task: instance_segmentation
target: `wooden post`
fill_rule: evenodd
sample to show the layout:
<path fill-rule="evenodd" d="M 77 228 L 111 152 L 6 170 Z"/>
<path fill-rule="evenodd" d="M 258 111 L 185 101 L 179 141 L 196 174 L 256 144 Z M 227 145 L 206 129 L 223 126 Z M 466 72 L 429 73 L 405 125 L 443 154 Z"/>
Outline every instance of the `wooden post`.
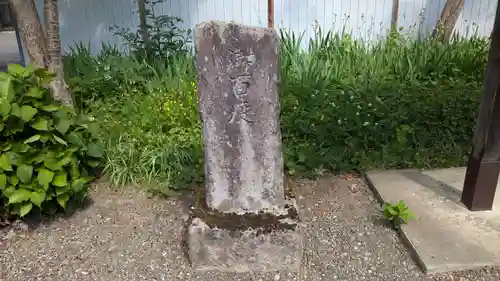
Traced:
<path fill-rule="evenodd" d="M 397 31 L 398 27 L 399 8 L 399 0 L 393 0 L 392 16 L 391 21 L 391 31 L 393 32 Z"/>
<path fill-rule="evenodd" d="M 268 28 L 274 28 L 274 0 L 268 0 Z"/>
<path fill-rule="evenodd" d="M 497 6 L 496 15 L 492 35 L 487 68 L 482 97 L 473 142 L 473 150 L 469 158 L 461 200 L 469 210 L 474 211 L 491 210 L 493 206 L 493 202 L 500 171 L 500 94 L 496 94 L 500 92 L 500 62 L 499 58 L 500 52 L 500 2 Z"/>

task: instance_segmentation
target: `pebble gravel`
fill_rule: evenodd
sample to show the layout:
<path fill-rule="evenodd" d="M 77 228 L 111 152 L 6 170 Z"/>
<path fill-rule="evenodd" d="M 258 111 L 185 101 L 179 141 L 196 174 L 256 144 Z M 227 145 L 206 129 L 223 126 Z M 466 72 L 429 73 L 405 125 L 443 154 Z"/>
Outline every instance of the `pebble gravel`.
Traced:
<path fill-rule="evenodd" d="M 278 281 L 283 280 L 312 281 L 355 281 L 359 280 L 376 281 L 422 281 L 426 280 L 447 281 L 500 281 L 500 268 L 486 268 L 436 275 L 425 275 L 415 263 L 397 235 L 379 215 L 379 205 L 372 193 L 361 179 L 326 176 L 316 180 L 300 180 L 292 184 L 297 191 L 300 215 L 305 227 L 305 250 L 302 269 L 299 273 L 281 272 L 235 274 L 214 272 L 198 273 L 192 270 L 183 251 L 183 233 L 191 200 L 187 198 L 158 198 L 133 188 L 117 191 L 99 185 L 91 194 L 92 204 L 70 216 L 36 222 L 16 222 L 0 231 L 0 281 L 48 280 L 53 281 L 82 280 L 103 281 L 158 281 L 162 280 L 225 281 Z"/>

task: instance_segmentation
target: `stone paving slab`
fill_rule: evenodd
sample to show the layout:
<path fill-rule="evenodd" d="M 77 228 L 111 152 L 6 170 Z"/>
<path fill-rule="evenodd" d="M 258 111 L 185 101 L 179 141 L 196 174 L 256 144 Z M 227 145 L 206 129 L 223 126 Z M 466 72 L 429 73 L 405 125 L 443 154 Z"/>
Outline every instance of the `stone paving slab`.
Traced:
<path fill-rule="evenodd" d="M 401 228 L 402 237 L 411 249 L 417 261 L 426 273 L 446 272 L 500 264 L 500 201 L 497 194 L 493 211 L 471 212 L 460 202 L 460 197 L 465 174 L 465 168 L 452 168 L 429 171 L 407 170 L 372 171 L 365 174 L 370 185 L 381 201 L 395 203 L 402 199 L 418 218 Z"/>

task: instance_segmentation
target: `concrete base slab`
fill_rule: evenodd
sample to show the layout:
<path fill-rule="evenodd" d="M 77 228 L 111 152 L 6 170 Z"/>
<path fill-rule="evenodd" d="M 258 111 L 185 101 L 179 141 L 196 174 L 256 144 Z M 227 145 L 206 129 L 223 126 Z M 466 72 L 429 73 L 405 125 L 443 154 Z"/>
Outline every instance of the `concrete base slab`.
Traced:
<path fill-rule="evenodd" d="M 492 265 L 500 265 L 500 200 L 497 200 L 500 192 L 495 197 L 494 211 L 470 212 L 460 201 L 461 192 L 465 176 L 466 168 L 452 168 L 428 171 L 410 170 L 372 171 L 366 174 L 367 180 L 382 202 L 397 203 L 400 199 L 404 201 L 418 218 L 402 226 L 401 233 L 409 246 L 413 250 L 418 262 L 425 272 L 432 273 L 445 272 Z"/>
<path fill-rule="evenodd" d="M 298 223 L 295 229 L 285 229 L 277 230 L 267 233 L 262 233 L 257 229 L 250 229 L 242 231 L 227 230 L 208 226 L 204 221 L 199 218 L 194 218 L 188 228 L 188 251 L 191 263 L 196 270 L 203 271 L 215 270 L 226 272 L 241 272 L 258 271 L 263 272 L 283 270 L 298 271 L 300 267 L 303 250 L 303 244 L 301 232 Z"/>

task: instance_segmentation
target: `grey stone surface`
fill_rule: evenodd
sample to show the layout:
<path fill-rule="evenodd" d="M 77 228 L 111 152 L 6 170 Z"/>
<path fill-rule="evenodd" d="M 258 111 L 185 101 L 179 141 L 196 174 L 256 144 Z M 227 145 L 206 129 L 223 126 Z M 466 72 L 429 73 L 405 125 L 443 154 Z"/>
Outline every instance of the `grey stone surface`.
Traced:
<path fill-rule="evenodd" d="M 277 83 L 278 79 L 278 56 L 279 38 L 273 29 L 251 27 L 229 23 L 212 21 L 199 24 L 196 28 L 196 60 L 198 79 L 199 111 L 204 124 L 206 192 L 207 206 L 222 212 L 243 214 L 249 212 L 267 211 L 276 213 L 281 211 L 284 204 L 283 171 L 283 160 L 281 148 L 281 135 L 279 125 L 279 107 Z"/>
<path fill-rule="evenodd" d="M 460 199 L 465 173 L 465 168 L 452 168 L 428 171 L 408 170 L 376 171 L 368 172 L 366 176 L 371 186 L 382 201 L 394 203 L 403 199 L 418 218 L 414 221 L 410 221 L 408 225 L 402 226 L 403 239 L 416 255 L 417 261 L 426 272 L 431 273 L 452 271 L 500 264 L 500 207 L 497 192 L 493 211 L 472 212 L 468 210 L 461 204 Z"/>
<path fill-rule="evenodd" d="M 251 229 L 236 232 L 209 226 L 199 218 L 195 218 L 189 227 L 189 254 L 190 260 L 195 269 L 199 271 L 244 272 L 254 271 L 265 272 L 281 270 L 298 271 L 300 268 L 303 250 L 302 238 L 302 234 L 299 227 L 290 230 L 286 229 L 277 230 L 269 233 L 260 234 L 258 229 Z"/>

